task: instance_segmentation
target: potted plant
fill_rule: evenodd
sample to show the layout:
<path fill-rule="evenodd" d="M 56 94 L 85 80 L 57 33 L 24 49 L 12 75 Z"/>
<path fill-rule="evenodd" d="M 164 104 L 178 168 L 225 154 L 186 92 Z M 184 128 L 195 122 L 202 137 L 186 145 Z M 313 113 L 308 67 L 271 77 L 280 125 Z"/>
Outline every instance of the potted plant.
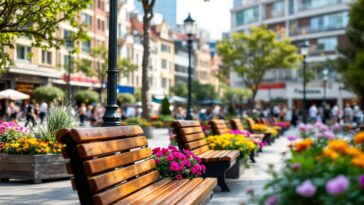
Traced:
<path fill-rule="evenodd" d="M 68 108 L 62 106 L 54 108 L 48 115 L 46 127 L 42 129 L 36 134 L 30 133 L 28 129 L 17 125 L 11 122 L 0 122 L 0 165 L 0 179 L 3 181 L 8 181 L 11 179 L 21 179 L 32 180 L 36 183 L 41 183 L 43 179 L 65 178 L 70 176 L 67 172 L 65 164 L 68 162 L 61 155 L 62 145 L 56 142 L 55 137 L 55 133 L 61 128 L 69 128 L 75 125 Z"/>

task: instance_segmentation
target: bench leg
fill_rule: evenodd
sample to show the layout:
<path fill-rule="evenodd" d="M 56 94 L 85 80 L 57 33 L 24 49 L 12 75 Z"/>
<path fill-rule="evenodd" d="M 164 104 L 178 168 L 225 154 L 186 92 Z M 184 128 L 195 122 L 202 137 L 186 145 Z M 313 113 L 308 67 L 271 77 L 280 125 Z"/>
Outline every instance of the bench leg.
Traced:
<path fill-rule="evenodd" d="M 255 153 L 253 150 L 250 154 L 250 159 L 252 163 L 256 163 L 255 158 Z"/>
<path fill-rule="evenodd" d="M 230 192 L 230 190 L 226 184 L 225 179 L 225 174 L 227 170 L 230 166 L 230 163 L 225 162 L 223 163 L 216 162 L 212 162 L 210 163 L 204 163 L 204 164 L 206 167 L 206 173 L 202 176 L 205 177 L 212 177 L 217 178 L 218 182 L 218 186 L 220 187 L 222 192 L 226 191 Z"/>

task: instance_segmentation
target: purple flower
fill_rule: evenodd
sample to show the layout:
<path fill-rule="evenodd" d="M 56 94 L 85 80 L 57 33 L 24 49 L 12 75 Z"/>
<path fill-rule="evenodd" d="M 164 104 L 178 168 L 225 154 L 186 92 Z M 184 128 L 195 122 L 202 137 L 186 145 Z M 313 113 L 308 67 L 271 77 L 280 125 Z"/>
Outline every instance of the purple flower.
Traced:
<path fill-rule="evenodd" d="M 302 132 L 306 131 L 306 125 L 302 123 L 300 125 L 299 123 L 299 127 L 298 125 L 300 131 Z"/>
<path fill-rule="evenodd" d="M 169 149 L 173 151 L 178 151 L 178 149 L 174 146 L 168 146 Z"/>
<path fill-rule="evenodd" d="M 359 177 L 358 179 L 360 187 L 363 191 L 364 189 L 364 174 L 360 176 Z"/>
<path fill-rule="evenodd" d="M 289 141 L 294 141 L 298 139 L 298 137 L 293 135 L 291 135 L 287 137 Z"/>
<path fill-rule="evenodd" d="M 306 131 L 312 132 L 314 129 L 314 127 L 310 124 L 309 123 L 306 127 Z"/>
<path fill-rule="evenodd" d="M 312 197 L 315 193 L 317 188 L 316 187 L 311 181 L 311 180 L 306 179 L 308 180 L 306 180 L 300 185 L 296 187 L 296 193 L 303 197 Z"/>
<path fill-rule="evenodd" d="M 301 164 L 299 163 L 293 163 L 295 164 L 291 164 L 291 168 L 293 171 L 297 171 L 301 168 Z"/>
<path fill-rule="evenodd" d="M 174 160 L 174 156 L 171 154 L 169 154 L 166 158 L 166 160 L 170 161 Z"/>
<path fill-rule="evenodd" d="M 339 195 L 345 192 L 346 192 L 349 187 L 349 181 L 344 175 L 340 175 L 330 180 L 326 183 L 326 190 L 329 194 L 334 195 L 334 196 Z"/>
<path fill-rule="evenodd" d="M 265 202 L 265 205 L 273 205 L 277 203 L 278 201 L 278 196 L 274 195 L 270 196 Z"/>
<path fill-rule="evenodd" d="M 329 131 L 325 131 L 327 132 L 324 132 L 324 137 L 330 140 L 331 140 L 336 138 L 335 134 Z"/>

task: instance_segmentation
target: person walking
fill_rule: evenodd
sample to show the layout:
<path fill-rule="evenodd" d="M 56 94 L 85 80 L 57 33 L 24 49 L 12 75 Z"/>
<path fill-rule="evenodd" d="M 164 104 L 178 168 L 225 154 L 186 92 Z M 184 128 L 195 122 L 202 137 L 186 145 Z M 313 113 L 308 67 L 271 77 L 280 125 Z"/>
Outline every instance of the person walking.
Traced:
<path fill-rule="evenodd" d="M 39 108 L 40 124 L 42 125 L 47 114 L 48 110 L 48 104 L 46 102 L 42 101 L 42 103 L 41 103 Z"/>
<path fill-rule="evenodd" d="M 28 127 L 26 126 L 30 123 L 28 122 L 31 122 L 33 127 L 35 127 L 36 126 L 35 115 L 34 105 L 31 103 L 29 103 L 26 107 L 26 122 L 24 126 L 24 127 Z"/>
<path fill-rule="evenodd" d="M 353 115 L 353 122 L 357 124 L 358 125 L 362 124 L 361 123 L 361 118 L 362 112 L 360 108 L 357 104 L 354 104 Z"/>
<path fill-rule="evenodd" d="M 352 121 L 353 111 L 349 104 L 346 104 L 345 108 L 344 109 L 344 122 L 347 123 L 351 123 Z"/>
<path fill-rule="evenodd" d="M 318 110 L 315 104 L 314 104 L 310 107 L 309 112 L 310 118 L 312 123 L 315 123 L 317 119 Z"/>
<path fill-rule="evenodd" d="M 81 127 L 85 126 L 85 121 L 87 113 L 87 109 L 84 103 L 83 102 L 79 108 L 79 113 L 80 125 Z"/>

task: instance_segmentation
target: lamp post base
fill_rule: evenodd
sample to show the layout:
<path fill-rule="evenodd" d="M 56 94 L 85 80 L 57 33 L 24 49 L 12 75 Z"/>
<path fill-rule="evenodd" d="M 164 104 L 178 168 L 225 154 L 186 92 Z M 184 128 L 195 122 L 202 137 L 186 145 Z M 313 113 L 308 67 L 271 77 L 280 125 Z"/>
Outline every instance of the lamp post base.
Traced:
<path fill-rule="evenodd" d="M 103 126 L 119 126 L 120 124 L 120 116 L 117 111 L 118 107 L 117 105 L 110 105 L 105 107 L 106 109 L 103 119 Z"/>

